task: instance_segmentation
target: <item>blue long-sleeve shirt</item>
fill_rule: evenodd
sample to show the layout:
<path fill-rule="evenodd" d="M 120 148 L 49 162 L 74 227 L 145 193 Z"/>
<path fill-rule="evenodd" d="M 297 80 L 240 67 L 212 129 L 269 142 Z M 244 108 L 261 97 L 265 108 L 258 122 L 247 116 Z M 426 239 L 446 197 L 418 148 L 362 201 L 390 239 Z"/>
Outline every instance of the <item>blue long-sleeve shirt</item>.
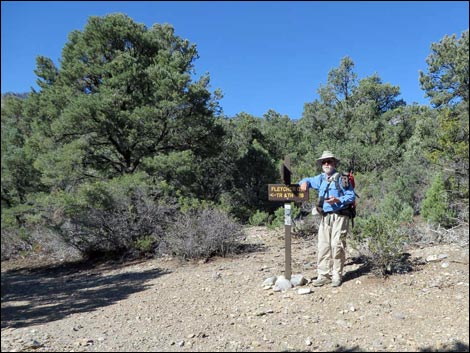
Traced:
<path fill-rule="evenodd" d="M 345 189 L 341 186 L 341 182 L 339 179 L 337 183 L 334 180 L 328 183 L 326 173 L 323 173 L 313 177 L 308 177 L 300 180 L 299 184 L 306 182 L 308 187 L 317 190 L 319 197 L 325 196 L 323 197 L 326 199 L 333 196 L 339 199 L 340 201 L 332 205 L 326 202 L 323 203 L 323 212 L 335 212 L 342 209 L 346 208 L 350 204 L 354 202 L 356 197 L 353 188 L 351 184 Z M 337 184 L 342 191 L 337 189 Z M 337 172 L 334 170 L 332 175 Z"/>

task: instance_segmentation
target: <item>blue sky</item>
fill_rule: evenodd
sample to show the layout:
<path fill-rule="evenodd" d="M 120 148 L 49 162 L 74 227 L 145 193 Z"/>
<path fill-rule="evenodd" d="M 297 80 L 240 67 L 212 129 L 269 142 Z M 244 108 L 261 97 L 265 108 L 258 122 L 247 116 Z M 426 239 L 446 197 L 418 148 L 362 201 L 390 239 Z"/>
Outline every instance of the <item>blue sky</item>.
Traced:
<path fill-rule="evenodd" d="M 431 44 L 438 42 L 446 35 L 456 34 L 458 38 L 469 28 L 469 1 L 361 1 L 353 2 L 331 1 L 222 1 L 216 2 L 193 1 L 1 1 L 1 92 L 29 92 L 32 86 L 36 89 L 35 60 L 38 55 L 49 57 L 59 66 L 61 53 L 71 31 L 84 29 L 89 16 L 102 16 L 112 13 L 121 12 L 150 28 L 155 23 L 170 23 L 175 29 L 175 34 L 197 45 L 200 58 L 195 62 L 196 78 L 209 71 L 212 90 L 220 88 L 225 96 L 219 103 L 228 117 L 243 112 L 260 117 L 270 109 L 294 119 L 301 118 L 304 104 L 318 98 L 317 89 L 327 82 L 328 71 L 339 66 L 342 57 L 349 56 L 354 61 L 356 74 L 361 79 L 377 73 L 383 82 L 401 87 L 401 97 L 408 103 L 430 104 L 419 84 L 419 70 L 427 71 L 426 57 L 431 53 Z"/>

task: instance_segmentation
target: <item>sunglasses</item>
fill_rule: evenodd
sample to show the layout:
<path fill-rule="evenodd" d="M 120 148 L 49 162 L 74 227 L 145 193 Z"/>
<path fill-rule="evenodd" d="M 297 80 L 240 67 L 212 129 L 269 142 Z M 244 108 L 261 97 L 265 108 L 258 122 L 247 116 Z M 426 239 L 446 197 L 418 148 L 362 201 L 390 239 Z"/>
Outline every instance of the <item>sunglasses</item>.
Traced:
<path fill-rule="evenodd" d="M 323 159 L 322 164 L 326 164 L 327 163 L 331 165 L 332 164 L 335 162 L 333 159 L 326 159 L 328 160 L 324 160 Z"/>

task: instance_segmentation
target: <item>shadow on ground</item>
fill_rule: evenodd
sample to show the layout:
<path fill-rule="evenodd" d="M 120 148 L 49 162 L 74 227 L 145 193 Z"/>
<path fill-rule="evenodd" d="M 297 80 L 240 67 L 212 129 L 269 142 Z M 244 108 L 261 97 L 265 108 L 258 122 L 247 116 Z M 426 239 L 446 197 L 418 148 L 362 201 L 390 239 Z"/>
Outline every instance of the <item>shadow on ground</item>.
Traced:
<path fill-rule="evenodd" d="M 440 348 L 428 347 L 423 347 L 419 349 L 419 352 L 469 352 L 469 345 L 465 343 L 460 341 L 457 341 L 452 344 L 447 344 Z"/>
<path fill-rule="evenodd" d="M 234 253 L 238 255 L 243 254 L 247 254 L 259 252 L 263 252 L 269 249 L 266 245 L 257 243 L 245 243 L 243 244 L 238 244 L 234 252 Z"/>
<path fill-rule="evenodd" d="M 345 264 L 345 266 L 347 266 L 355 264 L 360 264 L 360 266 L 356 269 L 351 271 L 345 272 L 344 276 L 343 277 L 343 283 L 357 278 L 365 275 L 371 272 L 371 268 L 370 264 L 360 257 L 355 257 Z"/>
<path fill-rule="evenodd" d="M 78 262 L 66 264 L 34 268 L 25 268 L 6 271 L 1 273 L 1 328 L 10 327 L 19 328 L 59 320 L 72 314 L 92 311 L 110 305 L 126 298 L 132 294 L 144 290 L 149 287 L 148 281 L 168 273 L 159 269 L 147 269 L 147 270 L 106 275 L 106 270 L 116 269 L 124 265 L 113 263 L 93 263 Z"/>
<path fill-rule="evenodd" d="M 469 352 L 469 345 L 460 341 L 457 341 L 452 344 L 450 344 L 440 348 L 432 347 L 422 347 L 418 349 L 418 352 Z M 356 345 L 351 347 L 341 346 L 337 347 L 333 352 L 363 352 L 364 350 L 360 347 Z"/>
<path fill-rule="evenodd" d="M 422 347 L 417 350 L 417 352 L 469 352 L 469 345 L 461 341 L 457 341 L 452 344 L 450 344 L 440 348 L 432 347 Z M 349 347 L 341 345 L 335 348 L 332 352 L 365 352 L 366 350 L 357 345 Z M 286 350 L 289 352 L 298 352 L 295 350 Z M 302 351 L 297 351 L 300 352 Z"/>

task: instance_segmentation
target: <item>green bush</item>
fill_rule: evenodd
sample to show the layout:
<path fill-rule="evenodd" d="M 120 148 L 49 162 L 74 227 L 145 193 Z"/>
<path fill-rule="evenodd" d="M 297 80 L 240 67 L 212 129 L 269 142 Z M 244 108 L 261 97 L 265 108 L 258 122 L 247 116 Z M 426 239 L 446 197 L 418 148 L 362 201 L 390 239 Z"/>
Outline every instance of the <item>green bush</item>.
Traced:
<path fill-rule="evenodd" d="M 136 175 L 125 176 L 106 181 L 83 184 L 74 193 L 56 192 L 45 198 L 42 202 L 48 207 L 47 212 L 48 223 L 58 232 L 67 243 L 79 250 L 84 257 L 115 256 L 121 256 L 137 252 L 145 252 L 157 247 L 167 228 L 177 217 L 177 206 L 155 201 L 154 196 L 155 190 L 145 185 L 140 175 Z"/>
<path fill-rule="evenodd" d="M 400 199 L 397 194 L 392 193 L 388 193 L 382 201 L 379 206 L 380 213 L 386 218 L 390 220 L 395 220 L 399 223 L 406 222 L 411 222 L 413 218 L 413 208 L 409 205 Z"/>
<path fill-rule="evenodd" d="M 374 215 L 367 218 L 358 218 L 356 225 L 353 231 L 351 242 L 352 247 L 359 251 L 362 256 L 366 258 L 368 265 L 374 273 L 381 276 L 385 276 L 392 273 L 409 270 L 409 265 L 406 263 L 404 255 L 404 247 L 407 241 L 405 229 L 400 227 L 398 221 L 390 218 L 382 214 Z"/>
<path fill-rule="evenodd" d="M 249 219 L 249 224 L 253 226 L 259 226 L 266 225 L 268 222 L 269 214 L 266 212 L 257 210 Z"/>
<path fill-rule="evenodd" d="M 274 214 L 274 218 L 272 218 L 268 225 L 269 230 L 270 229 L 274 229 L 279 228 L 285 225 L 285 210 L 284 206 L 282 206 L 277 209 Z M 294 204 L 292 204 L 291 209 L 291 218 L 294 219 L 298 217 L 301 211 L 300 207 L 299 207 Z"/>
<path fill-rule="evenodd" d="M 422 203 L 421 212 L 425 220 L 431 223 L 440 225 L 444 227 L 450 227 L 454 225 L 456 216 L 450 205 L 449 195 L 447 191 L 448 189 L 442 175 L 438 174 L 434 178 L 431 185 L 427 191 L 424 199 Z"/>
<path fill-rule="evenodd" d="M 149 253 L 153 251 L 156 244 L 157 243 L 155 237 L 151 235 L 146 235 L 148 236 L 143 236 L 136 240 L 135 243 L 134 247 L 138 250 L 143 253 Z"/>

